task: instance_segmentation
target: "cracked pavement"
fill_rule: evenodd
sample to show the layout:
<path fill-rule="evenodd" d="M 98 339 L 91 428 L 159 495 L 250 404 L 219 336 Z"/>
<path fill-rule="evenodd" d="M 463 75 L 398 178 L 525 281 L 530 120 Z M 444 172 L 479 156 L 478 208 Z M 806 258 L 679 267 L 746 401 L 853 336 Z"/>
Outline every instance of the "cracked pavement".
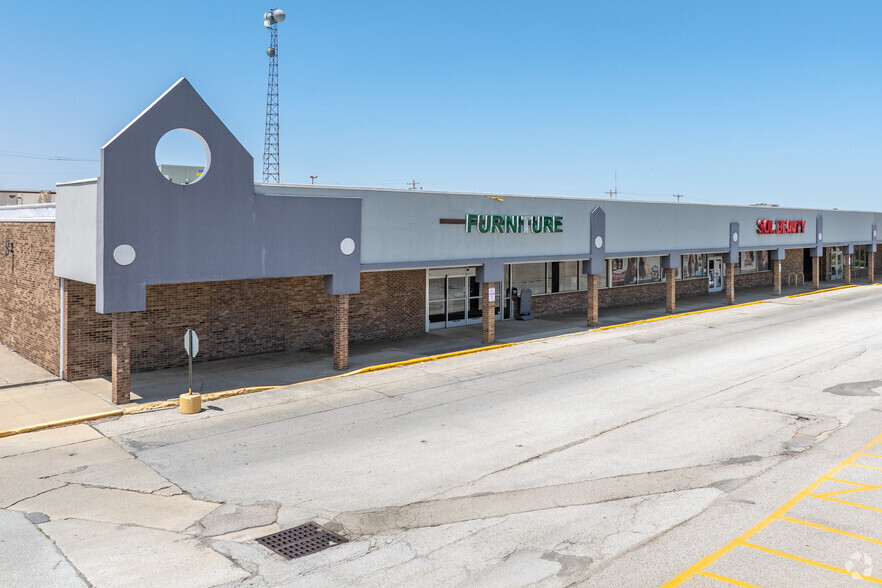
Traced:
<path fill-rule="evenodd" d="M 824 460 L 823 447 L 858 417 L 879 413 L 877 367 L 882 340 L 882 302 L 875 287 L 853 289 L 533 342 L 498 350 L 226 399 L 195 416 L 165 410 L 0 439 L 0 572 L 22 586 L 71 585 L 312 586 L 345 583 L 371 586 L 456 585 L 492 586 L 647 585 L 640 569 L 602 580 L 620 562 L 650 549 L 703 513 L 757 507 L 755 497 L 739 494 L 746 486 L 800 458 Z M 285 561 L 252 539 L 313 520 L 350 537 L 350 542 L 298 560 Z M 777 493 L 795 483 L 785 478 L 775 481 Z M 694 562 L 669 560 L 671 571 Z M 725 524 L 712 532 L 726 534 Z"/>

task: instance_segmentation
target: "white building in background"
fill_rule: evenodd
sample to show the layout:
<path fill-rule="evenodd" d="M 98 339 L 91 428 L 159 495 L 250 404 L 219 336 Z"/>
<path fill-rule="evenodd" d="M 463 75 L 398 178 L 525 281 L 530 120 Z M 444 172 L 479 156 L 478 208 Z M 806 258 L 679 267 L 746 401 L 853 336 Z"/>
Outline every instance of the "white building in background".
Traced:
<path fill-rule="evenodd" d="M 56 192 L 48 190 L 36 191 L 0 190 L 0 206 L 18 205 L 25 204 L 36 204 L 51 203 L 55 202 Z"/>

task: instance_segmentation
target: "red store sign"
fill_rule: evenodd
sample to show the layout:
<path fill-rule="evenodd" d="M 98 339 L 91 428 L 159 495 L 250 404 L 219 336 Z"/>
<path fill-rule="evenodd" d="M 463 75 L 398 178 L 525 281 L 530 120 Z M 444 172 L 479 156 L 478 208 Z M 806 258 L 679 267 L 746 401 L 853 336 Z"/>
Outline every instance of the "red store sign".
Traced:
<path fill-rule="evenodd" d="M 780 220 L 776 221 L 772 220 L 761 219 L 757 221 L 757 234 L 787 234 L 804 233 L 806 221 L 802 220 Z"/>

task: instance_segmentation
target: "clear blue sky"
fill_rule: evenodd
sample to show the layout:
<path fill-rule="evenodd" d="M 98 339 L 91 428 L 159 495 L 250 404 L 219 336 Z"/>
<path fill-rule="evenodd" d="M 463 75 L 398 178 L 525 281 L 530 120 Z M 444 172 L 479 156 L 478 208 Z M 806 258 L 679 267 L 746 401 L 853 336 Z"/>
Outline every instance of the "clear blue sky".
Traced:
<path fill-rule="evenodd" d="M 319 183 L 402 188 L 414 177 L 426 189 L 603 197 L 618 173 L 619 197 L 668 201 L 679 192 L 686 202 L 754 203 L 881 210 L 882 168 L 882 3 L 877 0 L 819 1 L 552 1 L 319 1 L 279 2 L 289 15 L 280 29 L 281 181 L 306 184 L 316 174 Z M 0 189 L 52 188 L 55 182 L 97 176 L 99 148 L 180 77 L 187 77 L 254 157 L 259 181 L 265 117 L 268 36 L 261 15 L 274 5 L 248 1 L 201 2 L 156 0 L 151 2 L 3 2 L 0 13 L 4 28 L 0 106 Z M 67 161 L 21 157 L 21 153 L 89 160 Z"/>

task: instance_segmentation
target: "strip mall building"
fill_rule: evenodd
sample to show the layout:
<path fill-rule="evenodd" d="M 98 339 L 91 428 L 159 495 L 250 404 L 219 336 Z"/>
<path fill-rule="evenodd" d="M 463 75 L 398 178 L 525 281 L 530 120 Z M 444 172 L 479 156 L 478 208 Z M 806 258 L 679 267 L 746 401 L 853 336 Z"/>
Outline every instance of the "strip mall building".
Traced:
<path fill-rule="evenodd" d="M 200 335 L 202 361 L 313 347 L 333 349 L 335 368 L 347 367 L 349 342 L 411 336 L 435 329 L 481 323 L 483 343 L 493 342 L 495 320 L 511 320 L 519 311 L 519 293 L 531 289 L 534 317 L 584 311 L 589 326 L 597 323 L 599 309 L 664 299 L 673 313 L 677 298 L 725 290 L 727 302 L 734 302 L 738 288 L 772 285 L 779 294 L 782 281 L 844 279 L 874 280 L 877 213 L 754 206 L 732 206 L 289 185 L 254 184 L 252 158 L 185 79 L 178 82 L 101 149 L 101 176 L 95 179 L 57 185 L 57 203 L 0 208 L 0 343 L 68 380 L 112 376 L 114 401 L 128 402 L 131 373 L 184 364 L 181 335 L 190 327 Z M 190 129 L 205 144 L 209 163 L 197 183 L 175 184 L 159 173 L 154 156 L 157 143 L 169 130 Z"/>

